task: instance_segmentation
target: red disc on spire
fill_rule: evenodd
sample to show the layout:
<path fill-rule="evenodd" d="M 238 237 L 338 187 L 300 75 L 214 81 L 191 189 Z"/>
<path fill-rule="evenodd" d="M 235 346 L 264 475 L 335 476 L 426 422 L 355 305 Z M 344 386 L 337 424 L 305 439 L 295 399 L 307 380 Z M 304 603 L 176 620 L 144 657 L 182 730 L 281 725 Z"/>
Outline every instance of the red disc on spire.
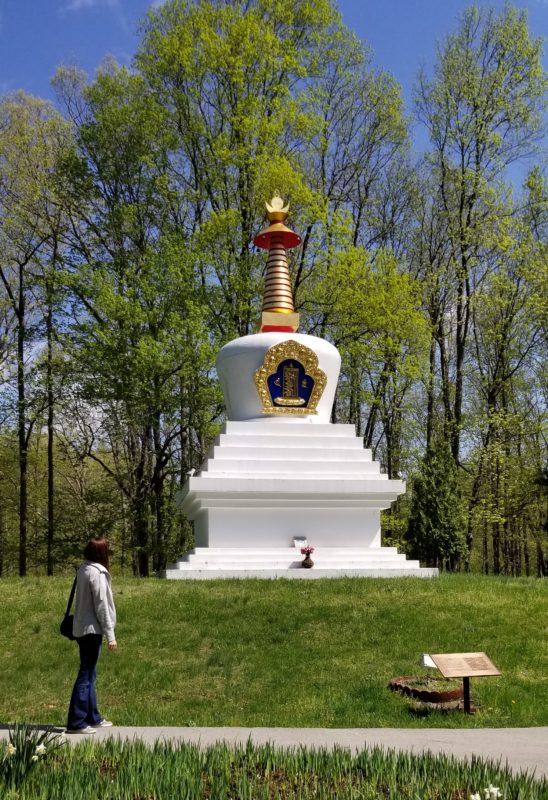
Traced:
<path fill-rule="evenodd" d="M 302 241 L 300 236 L 289 229 L 281 222 L 275 222 L 256 236 L 253 241 L 254 245 L 260 248 L 268 250 L 271 246 L 271 239 L 276 234 L 277 241 L 283 245 L 286 249 L 291 249 L 297 247 Z"/>

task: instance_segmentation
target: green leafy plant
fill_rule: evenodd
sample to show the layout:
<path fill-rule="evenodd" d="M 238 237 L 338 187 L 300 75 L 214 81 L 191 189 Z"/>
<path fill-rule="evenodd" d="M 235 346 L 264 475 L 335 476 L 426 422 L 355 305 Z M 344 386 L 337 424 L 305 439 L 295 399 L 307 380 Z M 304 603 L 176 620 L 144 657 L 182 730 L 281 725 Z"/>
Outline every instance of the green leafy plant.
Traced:
<path fill-rule="evenodd" d="M 64 735 L 59 733 L 51 725 L 44 728 L 37 728 L 24 724 L 14 724 L 9 731 L 9 739 L 0 755 L 0 782 L 10 789 L 19 787 L 36 764 L 47 757 L 64 744 Z"/>
<path fill-rule="evenodd" d="M 290 749 L 256 745 L 249 741 L 239 745 L 217 744 L 208 748 L 195 744 L 158 741 L 151 747 L 140 741 L 125 742 L 110 740 L 101 743 L 87 742 L 65 749 L 56 756 L 52 769 L 37 769 L 19 792 L 16 800 L 90 800 L 122 800 L 188 798 L 237 798 L 241 800 L 332 800 L 336 798 L 357 798 L 371 800 L 470 800 L 477 787 L 490 787 L 481 791 L 481 800 L 546 800 L 548 787 L 546 780 L 527 775 L 515 775 L 508 768 L 477 758 L 469 762 L 460 762 L 448 755 L 440 755 L 385 752 L 377 747 L 354 753 L 346 749 Z"/>

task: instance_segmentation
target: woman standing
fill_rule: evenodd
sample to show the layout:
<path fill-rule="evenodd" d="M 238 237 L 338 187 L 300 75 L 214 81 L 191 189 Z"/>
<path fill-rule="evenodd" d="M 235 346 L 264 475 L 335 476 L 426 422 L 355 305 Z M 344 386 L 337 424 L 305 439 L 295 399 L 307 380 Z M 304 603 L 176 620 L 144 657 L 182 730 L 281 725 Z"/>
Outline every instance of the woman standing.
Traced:
<path fill-rule="evenodd" d="M 79 647 L 80 659 L 80 667 L 72 693 L 68 714 L 67 733 L 94 734 L 98 727 L 111 727 L 112 723 L 102 717 L 97 708 L 96 684 L 96 667 L 101 648 L 102 638 L 106 637 L 109 651 L 115 651 L 117 647 L 114 631 L 116 620 L 116 612 L 113 599 L 109 569 L 108 540 L 98 537 L 89 541 L 83 552 L 85 560 L 78 570 L 75 598 L 73 632 Z"/>

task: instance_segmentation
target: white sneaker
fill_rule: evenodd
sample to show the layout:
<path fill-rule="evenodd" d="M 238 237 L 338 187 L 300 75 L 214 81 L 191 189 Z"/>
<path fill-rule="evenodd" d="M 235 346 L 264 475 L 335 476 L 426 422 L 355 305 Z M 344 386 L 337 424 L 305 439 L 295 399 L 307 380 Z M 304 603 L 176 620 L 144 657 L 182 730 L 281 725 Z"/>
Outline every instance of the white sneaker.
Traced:
<path fill-rule="evenodd" d="M 113 723 L 112 722 L 105 719 L 103 719 L 98 723 L 91 726 L 95 729 L 97 728 L 108 727 L 112 727 Z"/>
<path fill-rule="evenodd" d="M 67 728 L 65 732 L 68 734 L 95 734 L 96 732 L 95 728 L 88 725 L 82 728 L 74 729 Z"/>

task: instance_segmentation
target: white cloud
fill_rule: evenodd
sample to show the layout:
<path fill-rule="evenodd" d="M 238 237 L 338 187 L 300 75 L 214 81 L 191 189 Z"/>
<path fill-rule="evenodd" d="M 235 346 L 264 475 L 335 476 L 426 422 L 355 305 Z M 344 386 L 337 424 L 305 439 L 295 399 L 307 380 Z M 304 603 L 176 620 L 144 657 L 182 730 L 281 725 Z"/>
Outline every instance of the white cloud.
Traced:
<path fill-rule="evenodd" d="M 59 10 L 62 15 L 71 12 L 75 12 L 92 9 L 103 8 L 109 9 L 115 13 L 121 28 L 127 33 L 131 31 L 131 28 L 121 5 L 120 0 L 68 0 Z"/>
<path fill-rule="evenodd" d="M 14 90 L 13 89 L 14 84 L 12 79 L 8 80 L 0 80 L 0 97 L 9 93 Z"/>
<path fill-rule="evenodd" d="M 102 5 L 105 6 L 114 7 L 118 5 L 119 0 L 71 0 L 68 4 L 64 6 L 64 11 L 78 11 L 87 8 L 91 8 Z"/>

